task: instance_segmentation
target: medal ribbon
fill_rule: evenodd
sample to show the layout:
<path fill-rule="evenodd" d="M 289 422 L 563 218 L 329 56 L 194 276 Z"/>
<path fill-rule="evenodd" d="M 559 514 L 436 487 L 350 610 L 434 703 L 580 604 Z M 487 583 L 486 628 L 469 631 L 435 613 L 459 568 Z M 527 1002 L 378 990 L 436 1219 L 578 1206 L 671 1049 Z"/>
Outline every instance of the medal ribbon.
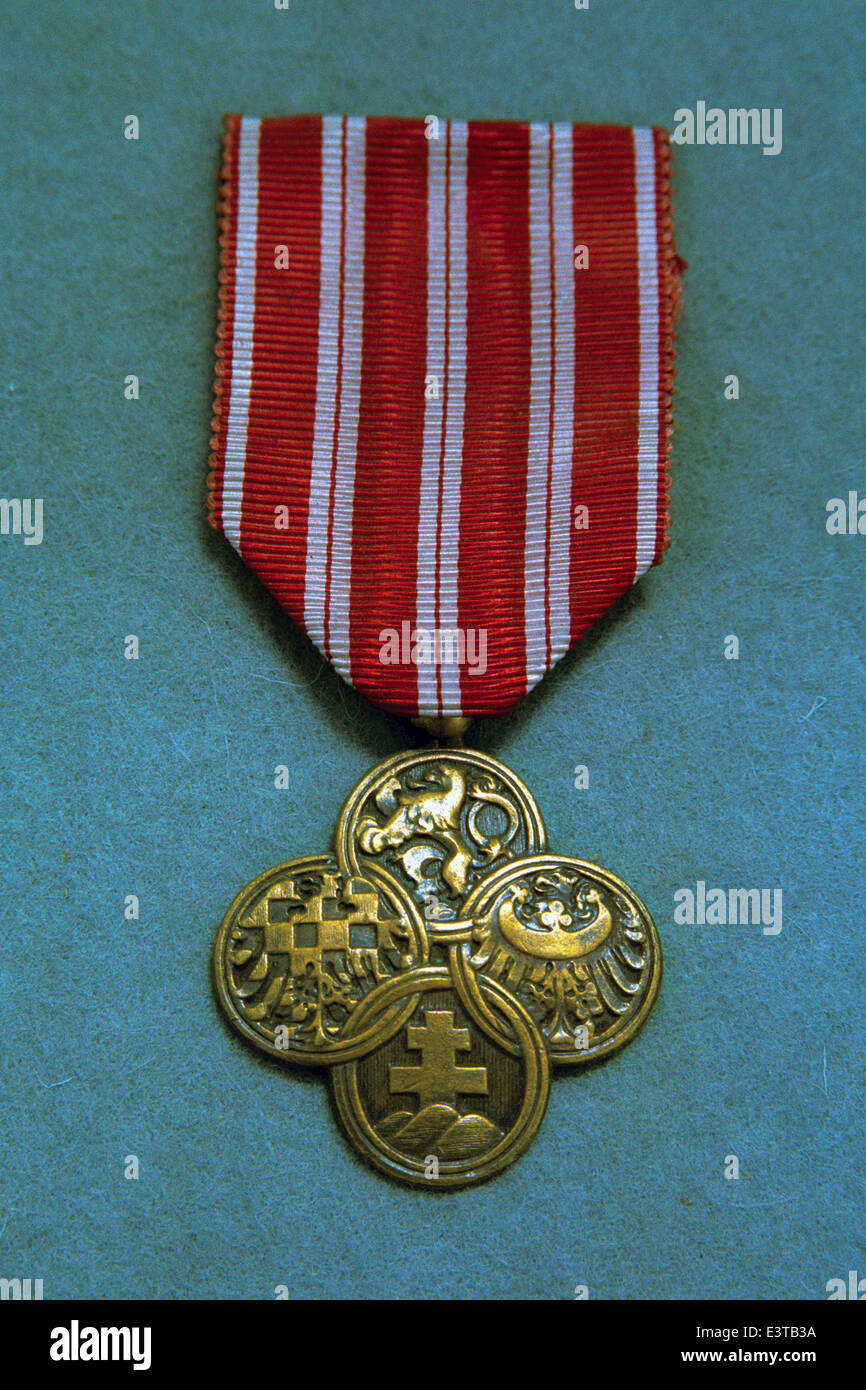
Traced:
<path fill-rule="evenodd" d="M 662 130 L 625 127 L 331 117 L 256 118 L 227 117 L 222 166 L 220 312 L 209 500 L 210 519 L 341 674 L 374 702 L 401 715 L 482 717 L 504 712 L 535 684 L 605 610 L 660 557 L 666 544 L 675 311 L 680 284 L 671 217 L 669 137 Z"/>

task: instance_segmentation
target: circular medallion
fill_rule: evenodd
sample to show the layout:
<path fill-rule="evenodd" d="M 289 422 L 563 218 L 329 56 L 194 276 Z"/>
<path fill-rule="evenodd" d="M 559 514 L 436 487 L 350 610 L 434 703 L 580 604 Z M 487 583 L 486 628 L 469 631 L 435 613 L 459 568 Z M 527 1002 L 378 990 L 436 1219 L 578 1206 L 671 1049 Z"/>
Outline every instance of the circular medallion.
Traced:
<path fill-rule="evenodd" d="M 347 873 L 362 873 L 375 866 L 392 876 L 413 899 L 430 928 L 462 918 L 465 899 L 491 871 L 515 858 L 537 853 L 545 848 L 545 831 L 539 808 L 521 780 L 498 760 L 478 751 L 438 748 L 395 755 L 371 771 L 355 788 L 341 812 L 336 835 L 336 858 Z"/>
<path fill-rule="evenodd" d="M 347 1037 L 375 1026 L 371 1018 L 409 998 L 411 1012 L 389 1039 L 356 1061 L 336 1066 L 331 1073 L 336 1107 L 345 1132 L 355 1148 L 377 1168 L 402 1181 L 435 1189 L 451 1188 L 481 1182 L 514 1161 L 529 1145 L 543 1119 L 549 1091 L 549 1066 L 544 1042 L 528 1011 L 494 980 L 482 977 L 478 986 L 499 1030 L 507 1032 L 514 1054 L 481 1028 L 457 995 L 449 968 L 426 966 L 385 984 L 359 1007 L 347 1026 Z"/>
<path fill-rule="evenodd" d="M 472 941 L 452 948 L 451 958 L 455 984 L 466 1008 L 488 1028 L 506 1049 L 516 1052 L 514 1040 L 488 1005 L 483 983 L 491 977 L 501 982 L 524 1006 L 542 1032 L 552 1062 L 575 1065 L 604 1057 L 631 1039 L 649 1015 L 661 980 L 661 947 L 656 928 L 646 907 L 623 881 L 598 865 L 557 855 L 538 855 L 510 862 L 484 879 L 464 904 L 463 917 L 473 922 Z"/>
<path fill-rule="evenodd" d="M 332 855 L 305 857 L 279 865 L 258 876 L 239 893 L 224 917 L 215 942 L 213 962 L 217 994 L 231 1022 L 248 1041 L 283 1061 L 304 1065 L 325 1065 L 358 1057 L 396 1032 L 413 1011 L 414 1002 L 401 996 L 391 1007 L 367 1015 L 367 1023 L 349 1033 L 349 1026 L 365 998 L 378 987 L 422 966 L 429 955 L 426 933 L 418 911 L 397 884 L 371 866 L 363 875 L 343 873 Z"/>

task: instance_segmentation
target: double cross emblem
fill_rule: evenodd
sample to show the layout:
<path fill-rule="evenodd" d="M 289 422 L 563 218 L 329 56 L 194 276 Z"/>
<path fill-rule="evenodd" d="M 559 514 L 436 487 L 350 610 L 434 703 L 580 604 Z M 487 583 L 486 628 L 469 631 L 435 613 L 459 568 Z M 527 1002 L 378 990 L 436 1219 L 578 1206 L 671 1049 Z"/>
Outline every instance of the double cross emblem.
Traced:
<path fill-rule="evenodd" d="M 222 922 L 213 953 L 216 989 L 230 1021 L 248 1042 L 289 1064 L 328 1069 L 338 1118 L 351 1142 L 375 1167 L 404 1182 L 436 1188 L 461 1186 L 484 1180 L 524 1152 L 542 1123 L 553 1066 L 578 1066 L 606 1057 L 634 1036 L 652 1008 L 662 971 L 657 932 L 645 907 L 621 879 L 594 864 L 548 853 L 541 813 L 522 781 L 488 754 L 436 749 L 397 755 L 371 771 L 355 788 L 339 816 L 334 853 L 297 859 L 263 873 L 239 893 Z"/>
<path fill-rule="evenodd" d="M 390 1066 L 390 1093 L 416 1093 L 421 1109 L 436 1103 L 456 1105 L 459 1097 L 467 1095 L 488 1095 L 488 1071 L 484 1066 L 471 1067 L 458 1065 L 456 1059 L 458 1051 L 469 1052 L 472 1044 L 470 1028 L 455 1028 L 453 1010 L 426 1010 L 424 1026 L 409 1025 L 406 1031 L 406 1047 L 421 1052 L 421 1064 L 417 1066 Z"/>

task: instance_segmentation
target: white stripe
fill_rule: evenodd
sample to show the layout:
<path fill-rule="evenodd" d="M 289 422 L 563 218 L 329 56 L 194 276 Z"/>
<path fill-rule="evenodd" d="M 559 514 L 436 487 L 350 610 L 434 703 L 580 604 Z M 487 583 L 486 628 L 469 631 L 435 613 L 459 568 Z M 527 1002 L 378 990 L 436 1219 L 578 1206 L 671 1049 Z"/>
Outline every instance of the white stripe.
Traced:
<path fill-rule="evenodd" d="M 639 430 L 636 563 L 635 580 L 652 564 L 655 552 L 657 532 L 659 450 L 659 315 L 658 250 L 655 155 L 652 130 L 644 128 L 634 128 L 640 320 Z"/>
<path fill-rule="evenodd" d="M 463 120 L 450 123 L 451 145 L 449 192 L 450 271 L 449 368 L 443 479 L 440 560 L 440 596 L 439 627 L 454 631 L 458 626 L 460 506 L 461 498 L 466 362 L 467 251 L 466 205 L 467 189 L 468 125 Z M 462 713 L 461 667 L 455 662 L 441 665 L 442 714 L 458 716 Z"/>
<path fill-rule="evenodd" d="M 530 126 L 529 183 L 531 349 L 528 454 L 527 458 L 524 563 L 524 609 L 527 688 L 531 688 L 543 675 L 547 666 L 547 612 L 546 565 L 547 521 L 549 505 L 548 478 L 551 372 L 551 307 L 549 185 L 550 136 L 547 124 L 534 124 Z"/>
<path fill-rule="evenodd" d="M 241 546 L 241 519 L 251 386 L 255 297 L 256 247 L 258 195 L 258 156 L 260 121 L 256 118 L 241 117 L 238 163 L 236 249 L 235 253 L 231 380 L 222 487 L 222 527 L 227 538 L 239 551 Z"/>
<path fill-rule="evenodd" d="M 554 126 L 553 155 L 553 212 L 555 291 L 555 330 L 554 437 L 551 498 L 550 602 L 551 662 L 558 660 L 569 649 L 571 633 L 570 564 L 571 560 L 573 451 L 574 445 L 575 291 L 573 209 L 573 129 L 571 124 L 559 123 Z"/>
<path fill-rule="evenodd" d="M 329 505 L 334 429 L 334 416 L 339 330 L 340 245 L 342 200 L 341 169 L 342 117 L 325 117 L 322 121 L 322 200 L 320 246 L 320 279 L 316 400 L 309 497 L 304 600 L 304 620 L 306 631 L 321 650 L 324 646 L 324 614 Z"/>
<path fill-rule="evenodd" d="M 360 402 L 364 293 L 365 138 L 366 122 L 364 118 L 350 118 L 347 123 L 344 291 L 342 372 L 336 455 L 329 618 L 330 651 L 333 665 L 348 680 L 351 676 L 350 638 L 351 557 L 352 553 L 354 489 Z"/>
<path fill-rule="evenodd" d="M 426 376 L 435 376 L 438 382 L 438 395 L 425 398 L 424 428 L 421 466 L 417 565 L 417 626 L 431 631 L 437 626 L 436 593 L 437 546 L 439 510 L 439 474 L 445 382 L 446 342 L 445 338 L 446 160 L 447 139 L 428 140 L 427 288 Z M 434 717 L 439 713 L 436 670 L 432 665 L 417 667 L 419 715 Z"/>

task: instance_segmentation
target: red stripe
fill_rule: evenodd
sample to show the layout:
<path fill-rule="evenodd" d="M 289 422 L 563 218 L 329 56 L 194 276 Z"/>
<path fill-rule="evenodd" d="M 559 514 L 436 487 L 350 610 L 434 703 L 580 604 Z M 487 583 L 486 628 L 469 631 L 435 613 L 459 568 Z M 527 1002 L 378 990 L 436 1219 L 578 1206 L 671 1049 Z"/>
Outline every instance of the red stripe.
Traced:
<path fill-rule="evenodd" d="M 341 203 L 340 226 L 338 333 L 332 451 L 331 459 L 326 553 L 323 559 L 325 570 L 323 629 L 324 655 L 330 660 L 330 601 L 333 555 L 333 533 L 335 496 L 342 387 L 344 328 L 346 246 L 347 135 L 347 119 L 344 115 L 341 126 L 341 154 L 340 195 Z M 355 540 L 354 535 L 351 541 L 354 549 Z M 349 557 L 343 557 L 344 564 Z"/>
<path fill-rule="evenodd" d="M 654 563 L 658 563 L 669 541 L 669 475 L 672 432 L 672 400 L 675 372 L 674 355 L 675 321 L 679 298 L 679 273 L 674 242 L 670 180 L 672 156 L 670 138 L 665 130 L 653 129 L 656 164 L 656 193 L 659 277 L 659 460 L 657 537 Z"/>
<path fill-rule="evenodd" d="M 417 670 L 412 664 L 381 665 L 381 630 L 400 630 L 403 622 L 416 626 L 417 544 L 425 402 L 427 295 L 427 176 L 428 148 L 423 121 L 369 118 L 366 127 L 365 258 L 361 389 L 355 481 L 350 625 L 352 678 L 357 687 L 388 708 L 417 712 Z"/>
<path fill-rule="evenodd" d="M 260 130 L 254 352 L 242 515 L 242 555 L 295 620 L 302 624 L 308 499 L 315 412 L 320 254 L 321 182 L 321 119 L 263 120 Z M 289 269 L 276 267 L 277 247 L 288 247 Z M 288 507 L 288 529 L 276 528 L 276 508 Z"/>
<path fill-rule="evenodd" d="M 451 148 L 452 136 L 451 121 L 446 124 L 445 190 L 444 220 L 445 224 L 444 265 L 444 358 L 442 368 L 442 406 L 437 495 L 437 521 L 436 530 L 434 612 L 436 625 L 441 626 L 440 602 L 441 594 L 441 542 L 443 519 L 444 481 L 449 395 L 451 317 L 450 312 L 451 286 Z M 443 712 L 442 683 L 442 670 L 441 663 L 436 666 L 437 688 L 437 711 L 440 716 Z"/>
<path fill-rule="evenodd" d="M 463 630 L 487 630 L 487 668 L 485 674 L 472 674 L 464 666 L 461 681 L 464 714 L 493 714 L 509 707 L 526 689 L 526 669 L 523 590 L 531 338 L 529 204 L 529 128 L 526 124 L 473 122 L 469 124 L 467 182 L 467 343 L 460 557 L 459 623 Z"/>
<path fill-rule="evenodd" d="M 636 556 L 639 402 L 639 295 L 634 144 L 631 127 L 574 126 L 573 215 L 575 244 L 588 246 L 589 268 L 575 271 L 575 425 L 571 515 L 579 504 L 589 508 L 589 530 L 572 530 L 572 641 L 576 640 L 632 583 Z"/>
<path fill-rule="evenodd" d="M 234 298 L 237 227 L 238 167 L 241 117 L 229 114 L 226 120 L 220 176 L 220 194 L 218 207 L 220 255 L 219 284 L 219 304 L 211 446 L 208 480 L 208 508 L 211 525 L 221 529 L 223 482 L 231 386 L 232 342 L 234 323 Z"/>

